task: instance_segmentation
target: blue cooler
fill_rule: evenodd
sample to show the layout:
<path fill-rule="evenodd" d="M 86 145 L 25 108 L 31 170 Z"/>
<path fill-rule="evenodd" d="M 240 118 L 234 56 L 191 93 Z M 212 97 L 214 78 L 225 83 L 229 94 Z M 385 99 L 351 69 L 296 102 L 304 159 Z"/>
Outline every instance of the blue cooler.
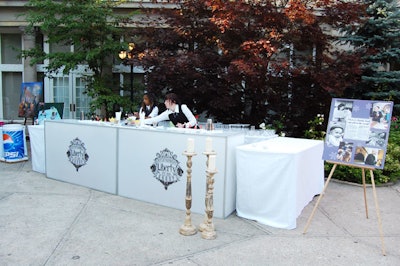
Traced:
<path fill-rule="evenodd" d="M 2 126 L 2 141 L 3 147 L 2 156 L 3 156 L 2 160 L 9 162 L 15 162 L 20 161 L 27 160 L 27 151 L 25 133 L 25 126 L 17 124 L 10 124 Z"/>

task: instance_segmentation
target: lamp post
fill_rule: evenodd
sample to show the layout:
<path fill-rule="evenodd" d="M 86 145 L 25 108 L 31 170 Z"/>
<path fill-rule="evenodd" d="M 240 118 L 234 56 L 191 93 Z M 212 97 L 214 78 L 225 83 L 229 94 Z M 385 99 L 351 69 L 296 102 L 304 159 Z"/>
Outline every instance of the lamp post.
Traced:
<path fill-rule="evenodd" d="M 124 64 L 129 64 L 130 66 L 130 100 L 132 104 L 133 102 L 133 61 L 134 55 L 133 51 L 135 47 L 135 44 L 132 42 L 128 44 L 128 50 L 122 51 L 119 52 L 119 57 L 122 61 L 123 59 Z"/>

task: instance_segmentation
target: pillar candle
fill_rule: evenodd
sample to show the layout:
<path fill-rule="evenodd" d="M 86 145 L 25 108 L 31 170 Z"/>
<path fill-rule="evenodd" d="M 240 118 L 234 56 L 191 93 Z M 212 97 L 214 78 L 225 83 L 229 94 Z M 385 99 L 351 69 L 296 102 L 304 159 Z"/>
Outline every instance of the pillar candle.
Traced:
<path fill-rule="evenodd" d="M 192 153 L 194 153 L 194 139 L 192 138 L 188 138 L 187 143 L 187 152 Z"/>
<path fill-rule="evenodd" d="M 208 137 L 206 138 L 206 142 L 205 151 L 207 152 L 211 152 L 212 150 L 212 138 Z"/>
<path fill-rule="evenodd" d="M 211 155 L 209 156 L 208 169 L 210 171 L 215 171 L 216 169 L 216 155 Z"/>
<path fill-rule="evenodd" d="M 139 115 L 140 123 L 139 121 L 140 125 L 140 126 L 144 126 L 145 124 L 145 120 L 144 122 L 145 118 L 145 113 L 144 112 L 145 111 L 139 113 Z"/>

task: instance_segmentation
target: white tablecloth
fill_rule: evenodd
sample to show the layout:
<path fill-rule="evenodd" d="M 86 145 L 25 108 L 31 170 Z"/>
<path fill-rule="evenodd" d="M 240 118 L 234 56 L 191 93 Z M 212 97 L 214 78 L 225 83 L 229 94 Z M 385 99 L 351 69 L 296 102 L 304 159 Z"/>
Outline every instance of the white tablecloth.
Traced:
<path fill-rule="evenodd" d="M 323 142 L 316 140 L 302 139 L 283 137 L 279 137 L 261 142 L 236 147 L 237 157 L 237 190 L 236 205 L 237 215 L 244 218 L 255 220 L 263 224 L 279 228 L 292 229 L 296 228 L 296 220 L 305 206 L 312 200 L 314 196 L 322 192 L 324 184 L 324 173 L 322 156 L 323 150 Z"/>
<path fill-rule="evenodd" d="M 274 134 L 273 135 L 263 136 L 246 135 L 245 138 L 245 144 L 249 144 L 263 141 L 278 137 L 278 135 Z"/>
<path fill-rule="evenodd" d="M 44 130 L 44 125 L 29 125 L 28 127 L 30 144 L 31 148 L 31 152 L 32 170 L 37 172 L 44 173 L 46 172 L 45 165 L 45 151 Z"/>

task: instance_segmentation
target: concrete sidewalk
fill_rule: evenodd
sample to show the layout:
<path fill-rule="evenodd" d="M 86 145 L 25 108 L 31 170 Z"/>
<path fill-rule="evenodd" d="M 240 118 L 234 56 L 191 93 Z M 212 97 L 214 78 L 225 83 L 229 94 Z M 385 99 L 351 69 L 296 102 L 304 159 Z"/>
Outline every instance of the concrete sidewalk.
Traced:
<path fill-rule="evenodd" d="M 377 188 L 386 251 L 387 255 L 382 256 L 382 248 L 372 188 L 368 188 L 367 195 L 370 219 L 366 219 L 362 187 L 332 182 L 331 181 L 307 232 L 304 236 L 303 231 L 317 198 L 305 208 L 297 221 L 297 229 L 291 230 L 278 229 L 238 217 L 234 213 L 226 219 L 213 219 L 217 233 L 216 240 L 203 240 L 200 233 L 192 236 L 183 236 L 179 234 L 179 227 L 184 223 L 185 212 L 129 199 L 50 179 L 44 175 L 31 171 L 31 160 L 17 163 L 0 163 L 0 265 L 205 265 L 383 265 L 400 265 L 400 185 Z M 203 221 L 204 215 L 192 214 L 192 223 L 197 226 Z"/>

